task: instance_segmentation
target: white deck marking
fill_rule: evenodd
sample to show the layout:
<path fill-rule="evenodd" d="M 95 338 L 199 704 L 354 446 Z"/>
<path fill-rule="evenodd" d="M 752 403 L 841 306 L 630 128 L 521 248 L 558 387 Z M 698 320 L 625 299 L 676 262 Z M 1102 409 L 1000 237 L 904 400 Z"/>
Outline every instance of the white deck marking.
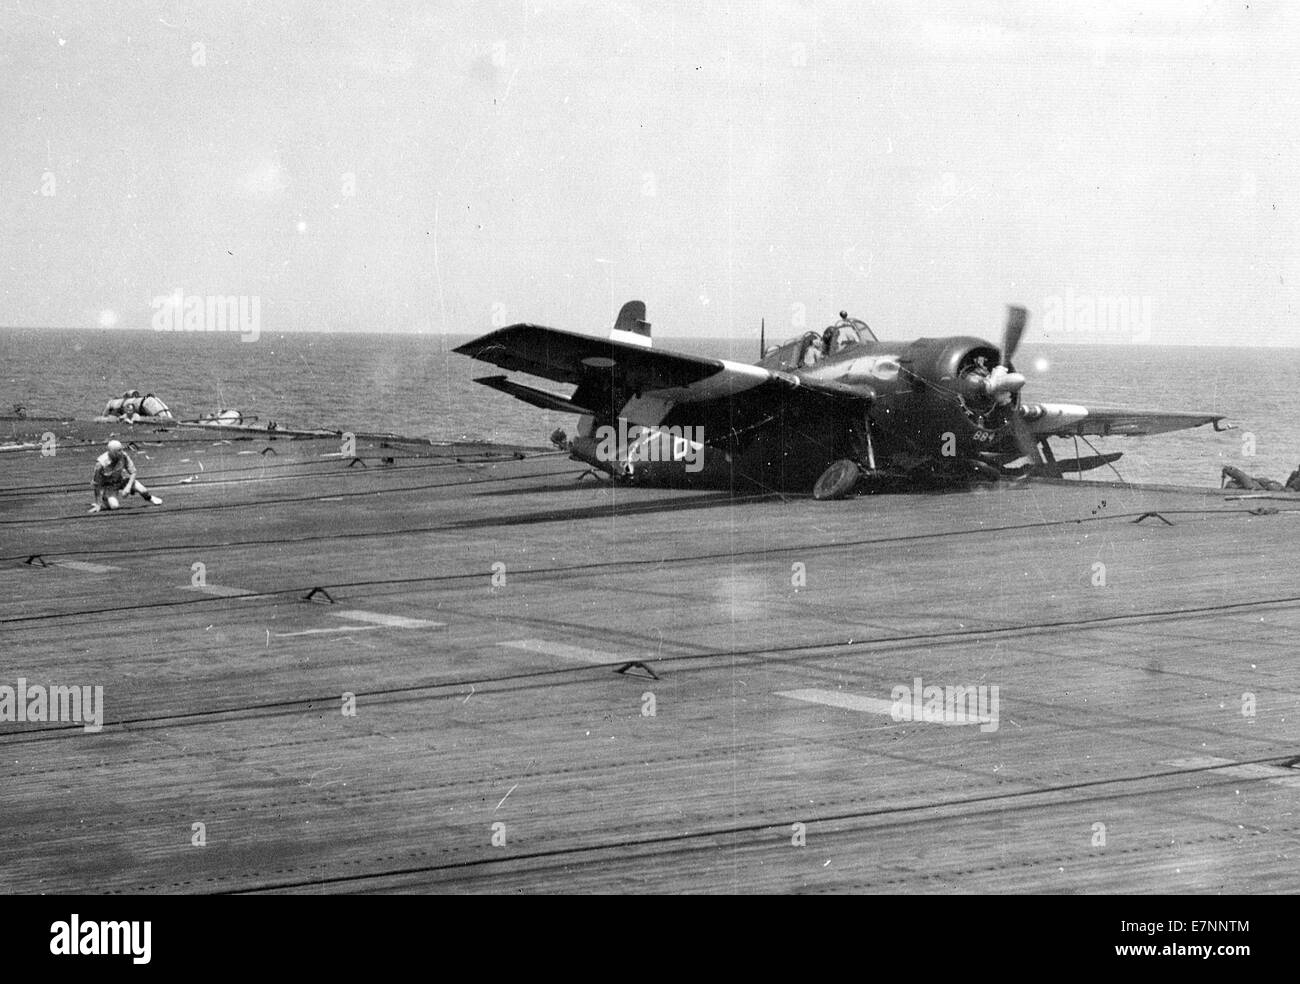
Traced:
<path fill-rule="evenodd" d="M 562 643 L 543 640 L 525 639 L 497 643 L 501 646 L 593 664 L 605 664 L 617 662 L 623 657 Z"/>
<path fill-rule="evenodd" d="M 777 692 L 776 696 L 802 701 L 821 704 L 861 712 L 890 716 L 894 705 L 891 700 L 862 696 L 845 692 L 816 689 L 801 689 L 803 690 Z"/>
<path fill-rule="evenodd" d="M 367 631 L 377 630 L 381 626 L 373 625 L 364 625 L 362 626 L 345 626 L 330 628 L 318 628 L 286 633 L 275 633 L 277 638 L 286 638 L 319 634 L 328 634 Z"/>
<path fill-rule="evenodd" d="M 87 573 L 99 574 L 122 570 L 122 568 L 114 566 L 97 564 L 89 562 L 68 560 L 54 560 L 53 565 L 59 567 Z"/>
<path fill-rule="evenodd" d="M 329 613 L 337 617 L 357 621 L 373 623 L 377 625 L 401 628 L 435 628 L 444 627 L 446 623 L 412 618 L 402 616 L 358 610 L 347 610 Z"/>
<path fill-rule="evenodd" d="M 1272 765 L 1246 763 L 1241 765 L 1233 760 L 1209 756 L 1202 756 L 1166 761 L 1159 763 L 1181 769 L 1213 769 L 1216 773 L 1242 779 L 1262 779 L 1276 785 L 1300 787 L 1300 771 Z"/>
<path fill-rule="evenodd" d="M 866 713 L 871 713 L 891 717 L 895 702 L 889 699 L 874 698 L 845 692 L 816 689 L 802 689 L 794 691 L 777 692 L 776 696 Z M 979 718 L 970 713 L 964 720 L 918 721 L 901 721 L 897 723 L 922 724 L 938 724 L 948 726 L 964 726 L 990 724 L 993 719 L 987 716 Z"/>
<path fill-rule="evenodd" d="M 182 589 L 202 592 L 208 594 L 225 597 L 245 596 L 255 594 L 254 592 L 243 589 L 212 584 L 200 585 L 187 584 L 181 586 Z"/>

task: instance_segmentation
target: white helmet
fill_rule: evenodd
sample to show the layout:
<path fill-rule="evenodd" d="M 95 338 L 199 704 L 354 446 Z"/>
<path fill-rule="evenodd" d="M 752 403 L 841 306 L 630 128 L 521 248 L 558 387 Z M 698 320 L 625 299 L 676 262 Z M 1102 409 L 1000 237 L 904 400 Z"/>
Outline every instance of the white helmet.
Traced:
<path fill-rule="evenodd" d="M 107 451 L 111 454 L 115 455 L 123 451 L 123 445 L 119 440 L 113 439 L 107 443 Z"/>

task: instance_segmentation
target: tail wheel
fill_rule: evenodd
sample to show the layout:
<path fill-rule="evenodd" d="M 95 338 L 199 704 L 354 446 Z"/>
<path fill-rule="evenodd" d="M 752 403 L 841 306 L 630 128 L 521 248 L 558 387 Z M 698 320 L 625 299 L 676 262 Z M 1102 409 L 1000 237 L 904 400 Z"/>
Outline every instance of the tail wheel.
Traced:
<path fill-rule="evenodd" d="M 820 501 L 842 499 L 851 493 L 857 485 L 862 476 L 861 468 L 850 459 L 839 459 L 831 464 L 818 479 L 813 490 L 813 498 Z"/>

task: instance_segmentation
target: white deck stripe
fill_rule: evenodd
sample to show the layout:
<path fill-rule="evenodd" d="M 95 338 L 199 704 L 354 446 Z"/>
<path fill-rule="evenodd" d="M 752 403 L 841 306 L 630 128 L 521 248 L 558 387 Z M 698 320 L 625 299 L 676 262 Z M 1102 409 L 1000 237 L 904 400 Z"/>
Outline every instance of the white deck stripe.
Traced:
<path fill-rule="evenodd" d="M 361 626 L 344 626 L 332 628 L 318 628 L 286 633 L 275 633 L 276 637 L 286 638 L 319 634 L 326 634 L 369 631 L 377 630 L 381 626 L 373 625 L 365 625 Z"/>
<path fill-rule="evenodd" d="M 443 627 L 447 623 L 411 618 L 402 616 L 358 610 L 346 610 L 329 613 L 337 617 L 357 621 L 373 623 L 377 625 L 400 628 L 434 628 Z"/>
<path fill-rule="evenodd" d="M 251 595 L 256 593 L 248 590 L 212 584 L 200 585 L 187 584 L 180 587 L 183 589 L 197 591 L 218 596 L 231 597 Z"/>
<path fill-rule="evenodd" d="M 497 643 L 501 646 L 593 664 L 606 664 L 619 662 L 623 657 L 562 643 L 543 640 L 525 639 Z M 632 660 L 637 657 L 627 657 Z"/>
<path fill-rule="evenodd" d="M 845 692 L 816 689 L 803 689 L 794 691 L 777 692 L 776 696 L 866 713 L 871 713 L 891 717 L 894 706 L 893 700 L 869 697 Z M 962 720 L 899 722 L 899 723 L 922 724 L 939 724 L 949 726 L 965 726 L 991 723 L 991 718 L 971 715 Z"/>
<path fill-rule="evenodd" d="M 862 712 L 890 716 L 894 703 L 890 700 L 868 697 L 849 693 L 816 689 L 803 689 L 794 691 L 777 692 L 776 696 Z"/>
<path fill-rule="evenodd" d="M 56 560 L 52 562 L 56 566 L 81 572 L 97 574 L 123 570 L 122 568 L 109 565 L 103 565 L 89 562 L 68 560 Z"/>

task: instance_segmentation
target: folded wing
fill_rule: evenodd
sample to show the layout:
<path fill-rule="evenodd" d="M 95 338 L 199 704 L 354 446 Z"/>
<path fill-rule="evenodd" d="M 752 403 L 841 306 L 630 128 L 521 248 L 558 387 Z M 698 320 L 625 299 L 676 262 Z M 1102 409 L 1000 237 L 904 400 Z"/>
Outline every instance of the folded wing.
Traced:
<path fill-rule="evenodd" d="M 719 373 L 726 365 L 723 361 L 683 355 L 531 324 L 516 324 L 493 332 L 458 347 L 453 351 L 512 371 L 519 371 L 557 382 L 581 386 L 585 382 L 614 376 L 634 390 L 656 390 L 688 387 Z"/>
<path fill-rule="evenodd" d="M 627 416 L 633 423 L 652 425 L 666 421 L 710 423 L 707 433 L 733 432 L 791 399 L 797 402 L 833 400 L 869 403 L 874 394 L 866 387 L 809 379 L 748 364 L 683 354 L 531 324 L 518 324 L 503 328 L 457 347 L 454 351 L 493 365 L 577 387 L 571 396 L 544 391 L 497 376 L 475 380 L 536 406 L 578 413 Z M 718 426 L 725 418 L 728 427 Z"/>

